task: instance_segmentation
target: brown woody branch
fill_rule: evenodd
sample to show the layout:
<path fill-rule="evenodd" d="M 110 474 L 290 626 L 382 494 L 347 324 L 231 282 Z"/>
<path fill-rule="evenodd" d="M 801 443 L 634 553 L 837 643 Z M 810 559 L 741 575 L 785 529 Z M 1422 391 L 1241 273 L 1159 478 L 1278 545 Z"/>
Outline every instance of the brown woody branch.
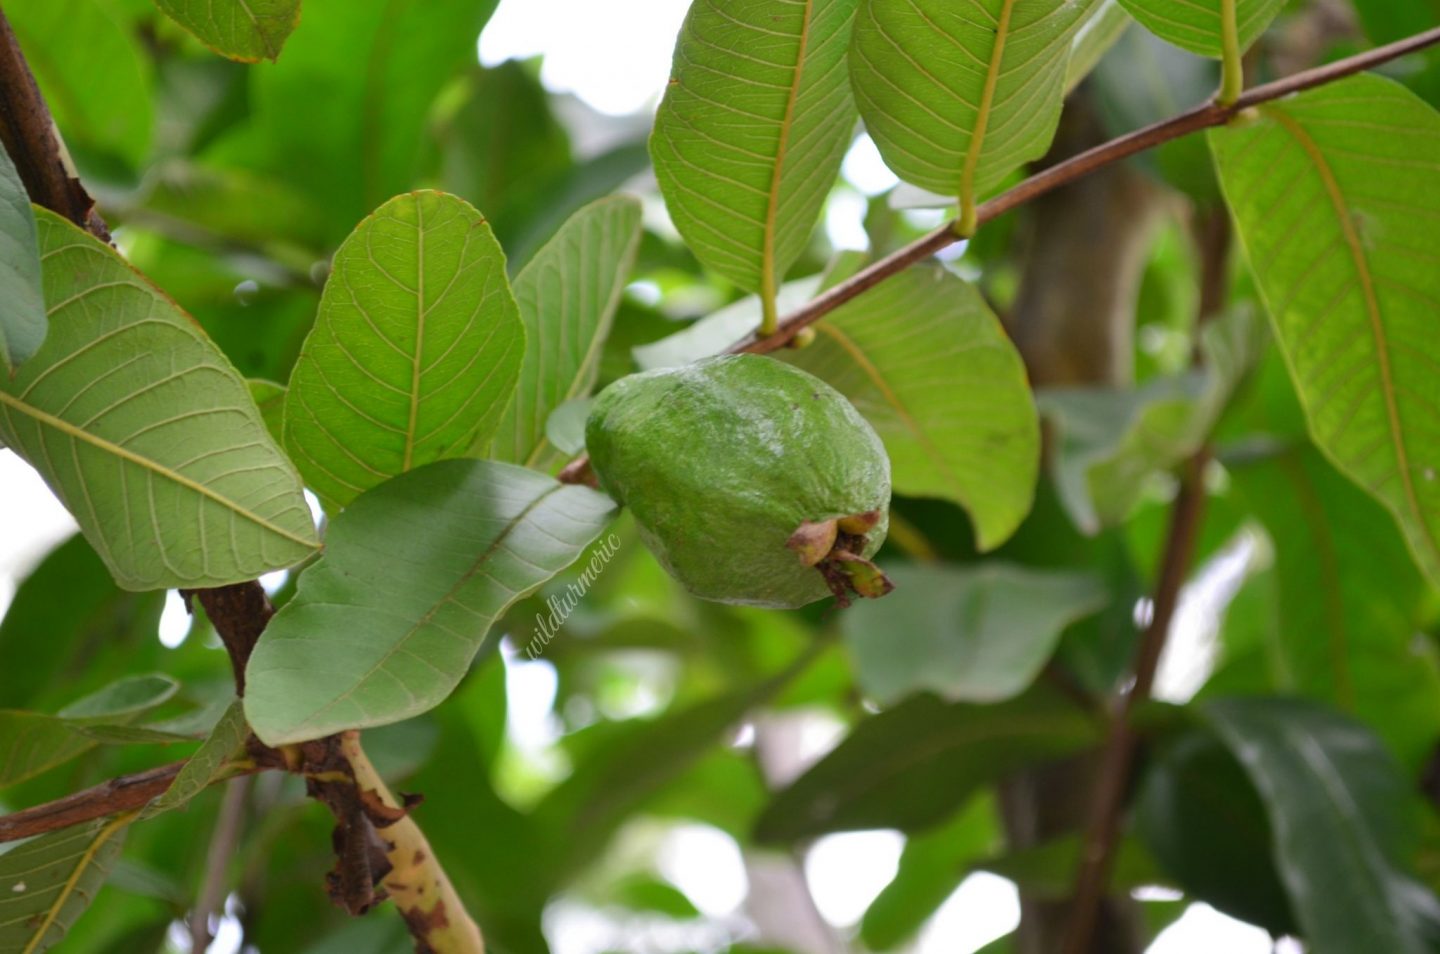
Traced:
<path fill-rule="evenodd" d="M 1085 837 L 1065 938 L 1065 954 L 1085 954 L 1089 951 L 1103 899 L 1107 891 L 1124 812 L 1131 786 L 1139 738 L 1130 719 L 1136 707 L 1151 698 L 1155 677 L 1190 568 L 1207 498 L 1203 477 L 1212 455 L 1207 443 L 1183 464 L 1180 489 L 1172 506 L 1152 607 L 1152 616 L 1141 637 L 1133 666 L 1134 682 L 1122 698 L 1110 726 L 1093 795 L 1090 824 Z M 1222 312 L 1226 301 L 1227 267 L 1231 242 L 1230 226 L 1224 210 L 1214 208 L 1204 218 L 1198 236 L 1201 268 L 1196 340 L 1191 363 L 1201 364 L 1198 330 Z"/>

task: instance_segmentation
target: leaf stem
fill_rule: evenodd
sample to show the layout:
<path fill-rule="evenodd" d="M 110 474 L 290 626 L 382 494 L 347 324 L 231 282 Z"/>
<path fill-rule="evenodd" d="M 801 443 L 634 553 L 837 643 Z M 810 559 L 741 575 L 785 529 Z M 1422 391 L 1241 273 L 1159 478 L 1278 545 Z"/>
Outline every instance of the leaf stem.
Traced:
<path fill-rule="evenodd" d="M 1239 38 L 1236 5 L 1236 0 L 1221 0 L 1222 64 L 1222 79 L 1220 88 L 1215 101 L 1222 106 L 1230 106 L 1238 100 L 1244 89 L 1244 75 L 1242 55 Z"/>

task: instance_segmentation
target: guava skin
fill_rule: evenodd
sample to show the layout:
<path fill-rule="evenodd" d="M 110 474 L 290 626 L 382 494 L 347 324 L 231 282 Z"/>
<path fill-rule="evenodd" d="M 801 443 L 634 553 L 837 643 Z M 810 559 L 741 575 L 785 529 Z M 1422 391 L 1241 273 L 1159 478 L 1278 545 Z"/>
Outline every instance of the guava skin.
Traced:
<path fill-rule="evenodd" d="M 884 540 L 891 489 L 889 461 L 879 437 L 843 395 L 807 372 L 759 355 L 734 355 L 707 359 L 690 365 L 631 375 L 610 385 L 595 399 L 586 426 L 587 450 L 602 487 L 633 512 L 643 540 L 669 572 L 695 596 L 719 602 L 779 608 L 799 607 L 832 594 L 823 573 L 803 563 L 786 543 L 801 524 L 876 512 L 880 520 L 864 535 L 861 557 L 870 558 Z"/>

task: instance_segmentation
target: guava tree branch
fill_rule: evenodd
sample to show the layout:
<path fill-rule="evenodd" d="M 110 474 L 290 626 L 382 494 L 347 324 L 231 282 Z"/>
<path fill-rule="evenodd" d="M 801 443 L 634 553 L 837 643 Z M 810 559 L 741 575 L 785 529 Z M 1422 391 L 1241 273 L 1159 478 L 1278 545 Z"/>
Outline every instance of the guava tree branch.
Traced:
<path fill-rule="evenodd" d="M 1183 463 L 1180 488 L 1172 507 L 1153 598 L 1151 619 L 1142 634 L 1133 665 L 1133 683 L 1121 700 L 1111 721 L 1092 798 L 1091 818 L 1084 842 L 1065 938 L 1065 954 L 1086 954 L 1090 949 L 1102 901 L 1106 894 L 1132 778 L 1139 739 L 1130 719 L 1136 707 L 1151 698 L 1157 670 L 1190 568 L 1206 504 L 1205 471 L 1212 457 L 1207 443 Z M 1201 268 L 1196 341 L 1191 362 L 1198 366 L 1201 360 L 1197 331 L 1224 311 L 1231 236 L 1229 222 L 1224 209 L 1211 209 L 1202 221 L 1198 237 Z"/>

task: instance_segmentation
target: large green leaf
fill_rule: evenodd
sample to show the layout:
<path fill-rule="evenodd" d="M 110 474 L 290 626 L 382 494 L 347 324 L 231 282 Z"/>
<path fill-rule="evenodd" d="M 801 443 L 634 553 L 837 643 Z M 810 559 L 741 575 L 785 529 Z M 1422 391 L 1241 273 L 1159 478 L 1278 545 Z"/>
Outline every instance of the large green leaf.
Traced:
<path fill-rule="evenodd" d="M 504 255 L 483 217 L 464 201 L 444 193 L 418 192 L 393 198 L 360 224 L 337 252 L 316 321 L 292 373 L 284 409 L 285 444 L 310 486 L 325 500 L 341 506 L 386 479 L 435 460 L 466 453 L 472 441 L 489 439 L 515 387 L 525 347 L 525 335 L 506 276 Z"/>
<path fill-rule="evenodd" d="M 133 589 L 221 586 L 295 564 L 316 548 L 314 527 L 296 472 L 268 435 L 243 380 L 188 316 L 125 264 L 112 249 L 50 212 L 37 212 L 51 330 L 42 348 L 13 378 L 0 382 L 0 438 L 35 466 L 72 513 L 121 586 Z"/>
<path fill-rule="evenodd" d="M 1412 563 L 1400 533 L 1379 506 L 1332 469 L 1315 451 L 1306 448 L 1231 467 L 1234 484 L 1252 514 L 1267 530 L 1274 554 L 1275 614 L 1263 621 L 1275 689 L 1317 697 L 1365 720 L 1407 767 L 1417 769 L 1428 758 L 1440 733 L 1440 677 L 1432 645 L 1414 638 L 1431 619 L 1432 592 Z"/>
<path fill-rule="evenodd" d="M 25 187 L 4 149 L 0 147 L 0 374 L 5 376 L 34 354 L 44 339 L 47 323 L 42 289 L 41 270 L 35 222 Z"/>
<path fill-rule="evenodd" d="M 131 814 L 72 827 L 0 848 L 0 950 L 22 954 L 38 954 L 58 944 L 71 926 L 93 900 L 119 856 Z"/>
<path fill-rule="evenodd" d="M 1135 808 L 1135 829 L 1159 865 L 1186 893 L 1230 915 L 1264 927 L 1277 936 L 1296 933 L 1295 919 L 1271 853 L 1272 829 L 1263 802 L 1242 767 L 1208 727 L 1188 729 L 1166 743 L 1144 773 Z"/>
<path fill-rule="evenodd" d="M 1408 859 L 1417 841 L 1417 801 L 1406 779 L 1377 738 L 1346 718 L 1308 703 L 1277 699 L 1230 699 L 1209 703 L 1203 711 L 1248 773 L 1262 797 L 1271 820 L 1277 864 L 1309 949 L 1317 954 L 1351 954 L 1358 951 L 1384 951 L 1388 954 L 1423 954 L 1440 934 L 1440 901 L 1411 876 Z"/>
<path fill-rule="evenodd" d="M 1087 574 L 1047 572 L 991 561 L 974 566 L 916 565 L 886 567 L 886 572 L 906 596 L 889 606 L 877 601 L 861 601 L 841 616 L 842 631 L 853 654 L 861 687 L 881 704 L 891 704 L 918 690 L 932 690 L 946 699 L 991 702 L 1012 697 L 1027 688 L 1050 657 L 1066 625 L 1103 607 L 1108 597 L 1101 580 Z"/>
<path fill-rule="evenodd" d="M 1316 441 L 1339 469 L 1381 501 L 1398 518 L 1418 562 L 1432 581 L 1440 582 L 1440 437 L 1433 422 L 1440 413 L 1440 354 L 1433 326 L 1440 282 L 1440 114 L 1400 86 L 1377 76 L 1360 75 L 1262 107 L 1258 120 L 1210 134 L 1222 185 Z"/>
<path fill-rule="evenodd" d="M 394 722 L 421 713 L 442 701 L 460 680 L 493 621 L 519 596 L 546 580 L 575 560 L 613 517 L 614 502 L 587 487 L 562 485 L 543 475 L 513 465 L 484 461 L 442 461 L 396 478 L 354 501 L 329 527 L 325 555 L 300 576 L 297 593 L 266 628 L 247 666 L 246 714 L 258 737 L 273 745 L 319 737 L 339 730 Z"/>
<path fill-rule="evenodd" d="M 1046 153 L 1058 120 L 1074 36 L 1096 5 L 1096 0 L 917 0 L 901 4 L 886 0 L 862 0 L 850 54 L 851 77 L 859 110 L 884 159 L 901 179 L 939 195 L 976 198 L 995 188 L 1010 172 Z"/>
<path fill-rule="evenodd" d="M 672 77 L 658 112 L 651 147 L 655 170 L 672 219 L 700 260 L 750 292 L 772 299 L 784 275 L 804 248 L 838 170 L 855 125 L 854 105 L 843 67 L 857 0 L 740 0 L 723 4 L 699 0 L 690 7 L 676 46 Z"/>
<path fill-rule="evenodd" d="M 839 308 L 814 326 L 819 335 L 811 346 L 777 355 L 821 378 L 843 393 L 878 431 L 891 458 L 894 489 L 901 494 L 944 498 L 958 503 L 970 513 L 979 547 L 989 550 L 1003 542 L 1030 511 L 1039 463 L 1039 424 L 1021 358 L 978 292 L 938 264 L 914 266 Z"/>
<path fill-rule="evenodd" d="M 136 38 L 113 17 L 104 4 L 89 0 L 34 0 L 7 5 L 5 12 L 30 63 L 40 89 L 68 146 L 83 158 L 89 155 L 138 167 L 149 151 L 154 123 L 154 109 L 147 68 L 148 62 Z"/>
<path fill-rule="evenodd" d="M 154 0 L 159 8 L 212 49 L 227 57 L 244 62 L 255 62 L 263 59 L 275 61 L 286 39 L 296 26 L 300 17 L 301 0 Z"/>
<path fill-rule="evenodd" d="M 178 686 L 174 680 L 157 674 L 123 678 L 90 695 L 78 700 L 55 715 L 17 710 L 0 710 L 0 787 L 16 784 L 78 757 L 102 742 L 122 744 L 130 742 L 179 741 L 176 737 L 166 735 L 163 739 L 142 732 L 130 737 L 122 732 L 106 733 L 92 730 L 127 727 L 174 696 Z"/>
<path fill-rule="evenodd" d="M 249 72 L 256 135 L 234 144 L 243 163 L 257 166 L 292 185 L 327 211 L 340 239 L 345 228 L 390 197 L 413 187 L 431 146 L 426 131 L 435 97 L 457 73 L 476 62 L 476 41 L 498 0 L 303 0 L 303 26 L 291 36 L 278 63 Z"/>
<path fill-rule="evenodd" d="M 635 199 L 621 196 L 600 200 L 577 212 L 519 273 L 514 282 L 515 297 L 525 329 L 526 345 L 515 397 L 497 428 L 491 455 L 497 459 L 537 466 L 556 455 L 545 435 L 550 414 L 566 402 L 587 396 L 598 375 L 600 355 L 639 245 L 642 208 Z"/>
<path fill-rule="evenodd" d="M 1285 0 L 1134 0 L 1119 0 L 1129 13 L 1146 28 L 1163 39 L 1193 53 L 1218 58 L 1222 56 L 1226 29 L 1224 19 L 1227 14 L 1234 17 L 1234 29 L 1240 53 L 1248 48 L 1260 35 L 1285 4 Z"/>
<path fill-rule="evenodd" d="M 1067 702 L 1045 693 L 1035 692 L 994 706 L 942 702 L 931 695 L 921 695 L 861 722 L 832 752 L 775 797 L 756 825 L 756 838 L 766 842 L 789 841 L 831 831 L 891 827 L 913 832 L 944 820 L 982 786 L 1025 766 L 1070 755 L 1093 745 L 1099 738 L 1099 725 Z"/>
<path fill-rule="evenodd" d="M 1203 445 L 1237 385 L 1261 349 L 1264 325 L 1242 309 L 1206 327 L 1202 335 L 1203 368 L 1175 376 L 1154 378 L 1138 389 L 1080 388 L 1046 389 L 1036 397 L 1042 413 L 1054 427 L 1057 445 L 1049 464 L 1062 502 L 1079 530 L 1090 535 L 1128 519 L 1155 475 L 1178 464 Z"/>

